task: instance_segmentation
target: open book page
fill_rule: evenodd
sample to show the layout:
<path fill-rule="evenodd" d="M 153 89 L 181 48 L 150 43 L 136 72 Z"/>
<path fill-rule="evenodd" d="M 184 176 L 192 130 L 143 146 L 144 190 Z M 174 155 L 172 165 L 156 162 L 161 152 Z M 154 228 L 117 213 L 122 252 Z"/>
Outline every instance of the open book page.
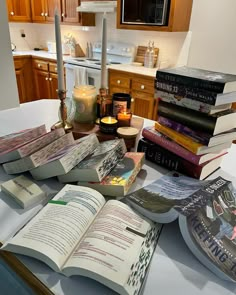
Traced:
<path fill-rule="evenodd" d="M 150 243 L 156 239 L 157 230 L 153 223 L 146 220 L 131 209 L 127 205 L 115 200 L 110 200 L 105 205 L 96 218 L 73 254 L 63 268 L 63 273 L 69 276 L 78 274 L 90 277 L 101 282 L 114 290 L 120 294 L 134 294 L 134 290 L 139 289 L 143 280 L 136 279 L 139 275 L 144 277 L 145 267 L 148 263 L 148 258 L 150 258 L 154 250 L 149 248 L 147 252 L 140 250 L 145 245 L 144 241 L 148 238 Z M 141 266 L 142 262 L 146 262 L 144 266 L 138 270 L 137 265 Z M 143 259 L 139 259 L 141 251 Z M 134 280 L 137 283 L 133 284 Z M 130 276 L 133 278 L 129 280 Z"/>
<path fill-rule="evenodd" d="M 75 185 L 66 185 L 42 210 L 37 216 L 33 219 L 14 237 L 5 245 L 4 245 L 2 249 L 25 255 L 31 256 L 43 261 L 56 271 L 60 271 L 61 267 L 65 262 L 101 208 L 103 207 L 105 200 L 101 194 L 92 189 L 84 187 L 80 187 Z"/>

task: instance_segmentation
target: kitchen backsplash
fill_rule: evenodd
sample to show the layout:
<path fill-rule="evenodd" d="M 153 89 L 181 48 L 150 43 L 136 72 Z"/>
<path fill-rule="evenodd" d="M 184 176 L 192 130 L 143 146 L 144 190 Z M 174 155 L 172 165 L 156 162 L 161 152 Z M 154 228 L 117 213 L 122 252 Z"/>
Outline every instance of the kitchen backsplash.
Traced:
<path fill-rule="evenodd" d="M 191 32 L 180 32 L 176 33 L 172 32 L 160 32 L 131 30 L 120 30 L 116 29 L 116 13 L 109 13 L 107 16 L 107 39 L 116 42 L 125 42 L 134 44 L 135 46 L 142 45 L 146 46 L 150 40 L 155 42 L 155 46 L 159 48 L 159 61 L 162 65 L 182 65 L 187 63 L 188 56 L 191 39 Z M 36 47 L 43 48 L 47 48 L 47 41 L 55 41 L 54 28 L 53 24 L 21 23 L 9 23 L 9 25 L 11 40 L 16 46 L 16 50 L 31 50 Z M 96 14 L 96 27 L 86 27 L 61 25 L 62 41 L 64 36 L 71 33 L 76 40 L 85 52 L 87 42 L 95 42 L 101 40 L 102 14 Z M 21 32 L 24 31 L 26 38 L 21 38 Z"/>

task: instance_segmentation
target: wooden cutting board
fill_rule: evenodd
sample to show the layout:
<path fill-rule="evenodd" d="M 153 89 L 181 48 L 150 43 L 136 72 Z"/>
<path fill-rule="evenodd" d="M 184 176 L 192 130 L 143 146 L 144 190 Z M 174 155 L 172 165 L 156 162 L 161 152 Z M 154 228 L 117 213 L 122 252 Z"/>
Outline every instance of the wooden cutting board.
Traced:
<path fill-rule="evenodd" d="M 144 64 L 144 57 L 148 47 L 146 46 L 138 46 L 136 55 L 134 61 L 134 62 L 138 62 Z M 154 58 L 154 67 L 156 66 L 158 57 L 159 49 L 160 48 L 154 48 L 155 55 Z"/>

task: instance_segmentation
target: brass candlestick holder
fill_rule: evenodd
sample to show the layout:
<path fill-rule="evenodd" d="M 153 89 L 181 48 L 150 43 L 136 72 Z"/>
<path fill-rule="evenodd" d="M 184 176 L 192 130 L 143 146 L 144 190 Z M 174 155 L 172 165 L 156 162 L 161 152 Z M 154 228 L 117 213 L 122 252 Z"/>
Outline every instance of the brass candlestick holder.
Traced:
<path fill-rule="evenodd" d="M 100 123 L 100 119 L 106 116 L 108 116 L 112 114 L 112 101 L 110 97 L 106 88 L 100 88 L 99 91 L 99 93 L 97 97 L 97 118 L 96 123 L 98 124 Z"/>
<path fill-rule="evenodd" d="M 58 97 L 60 100 L 60 114 L 61 120 L 60 120 L 53 126 L 56 128 L 64 128 L 64 130 L 68 130 L 72 129 L 73 126 L 67 120 L 67 108 L 65 103 L 66 95 L 66 91 L 64 90 L 57 90 L 58 96 Z"/>

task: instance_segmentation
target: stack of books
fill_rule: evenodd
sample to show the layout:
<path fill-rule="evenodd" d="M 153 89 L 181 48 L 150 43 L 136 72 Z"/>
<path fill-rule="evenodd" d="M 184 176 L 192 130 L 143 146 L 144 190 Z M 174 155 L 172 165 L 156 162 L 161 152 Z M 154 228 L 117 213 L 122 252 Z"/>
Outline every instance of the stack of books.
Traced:
<path fill-rule="evenodd" d="M 143 138 L 139 140 L 138 151 L 144 151 L 147 159 L 167 168 L 178 171 L 194 178 L 203 179 L 220 167 L 223 156 L 226 154 L 232 143 L 236 138 L 236 112 L 231 108 L 231 104 L 236 101 L 236 75 L 228 74 L 187 67 L 185 66 L 169 69 L 164 69 L 156 71 L 155 92 L 155 96 L 159 99 L 157 114 L 157 118 L 154 126 L 147 127 L 142 130 L 142 134 Z"/>
<path fill-rule="evenodd" d="M 127 194 L 137 175 L 141 168 L 144 161 L 144 153 L 140 152 L 127 152 L 126 144 L 123 138 L 117 138 L 112 140 L 108 140 L 100 143 L 95 133 L 83 137 L 75 141 L 72 133 L 65 133 L 64 129 L 61 128 L 46 132 L 45 125 L 17 132 L 6 136 L 0 137 L 0 161 L 6 174 L 21 174 L 29 171 L 34 180 L 42 180 L 56 176 L 61 183 L 78 183 L 82 186 L 93 187 L 103 194 L 113 197 L 122 197 Z"/>

